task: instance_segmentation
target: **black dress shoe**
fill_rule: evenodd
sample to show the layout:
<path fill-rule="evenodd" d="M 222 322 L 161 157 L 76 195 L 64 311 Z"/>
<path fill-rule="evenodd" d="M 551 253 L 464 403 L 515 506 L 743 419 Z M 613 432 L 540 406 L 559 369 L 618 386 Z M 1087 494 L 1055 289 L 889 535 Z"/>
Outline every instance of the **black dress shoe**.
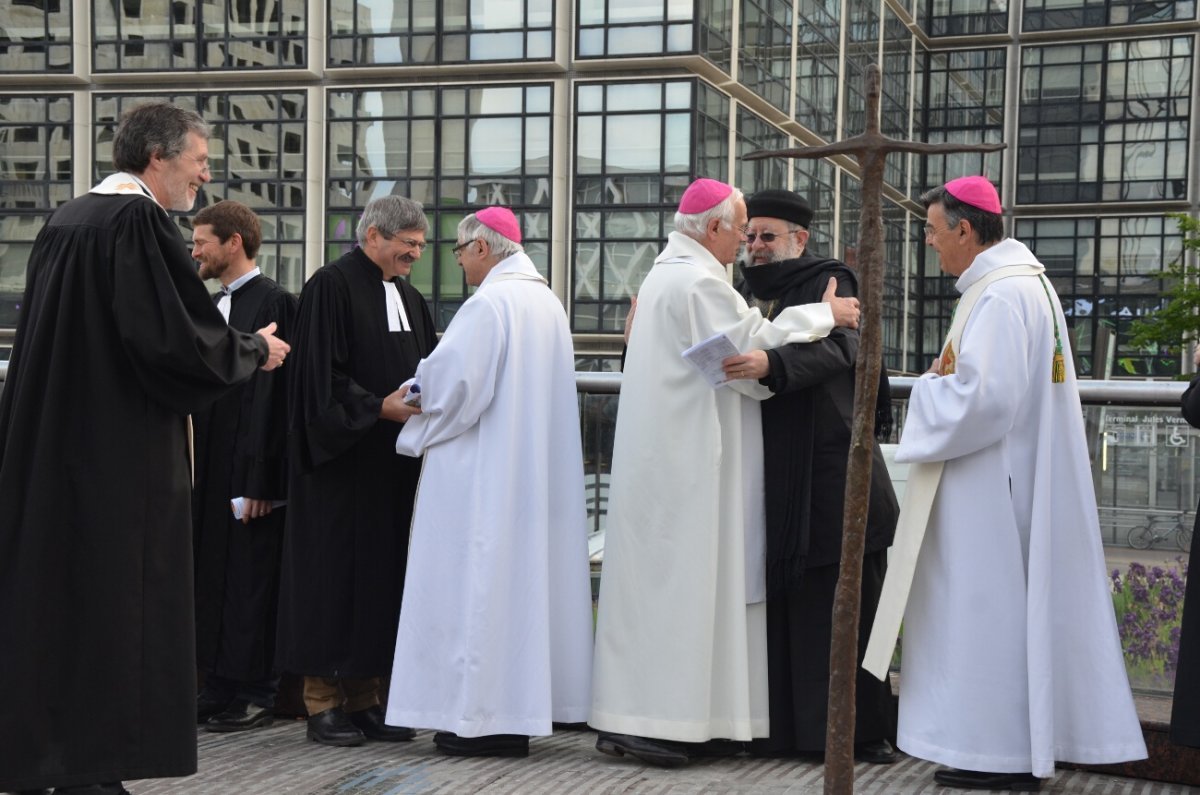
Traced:
<path fill-rule="evenodd" d="M 688 749 L 689 744 L 679 742 L 628 735 L 600 732 L 596 746 L 597 751 L 614 756 L 632 756 L 648 764 L 663 767 L 676 767 L 688 764 L 693 758 Z"/>
<path fill-rule="evenodd" d="M 1035 792 L 1040 789 L 1041 781 L 1030 773 L 997 773 L 952 769 L 935 770 L 934 778 L 936 782 L 948 787 L 977 790 L 1003 790 L 1029 792 Z"/>
<path fill-rule="evenodd" d="M 375 706 L 348 714 L 350 722 L 356 727 L 368 738 L 376 740 L 391 742 L 410 741 L 415 737 L 416 732 L 412 728 L 389 725 L 385 723 L 385 710 L 380 704 Z"/>
<path fill-rule="evenodd" d="M 871 764 L 892 764 L 899 759 L 896 751 L 887 739 L 879 740 L 862 742 L 855 745 L 854 754 L 855 760 Z"/>
<path fill-rule="evenodd" d="M 205 730 L 211 732 L 235 732 L 270 726 L 273 722 L 273 708 L 256 705 L 242 699 L 235 699 L 225 711 L 211 717 L 204 725 Z"/>
<path fill-rule="evenodd" d="M 334 707 L 307 718 L 307 736 L 309 740 L 330 746 L 347 747 L 361 745 L 365 739 L 363 733 L 352 723 L 340 707 Z"/>
<path fill-rule="evenodd" d="M 204 724 L 213 716 L 225 711 L 232 703 L 233 699 L 217 698 L 206 692 L 202 691 L 197 697 L 197 724 Z"/>
<path fill-rule="evenodd" d="M 15 791 L 8 794 L 10 795 L 52 795 L 52 790 L 49 788 L 43 788 L 39 789 L 30 789 Z"/>
<path fill-rule="evenodd" d="M 489 735 L 468 738 L 459 736 L 450 732 L 437 732 L 434 736 L 434 744 L 442 753 L 453 756 L 476 757 L 488 756 L 493 757 L 528 757 L 529 737 L 524 735 L 506 734 Z"/>
<path fill-rule="evenodd" d="M 63 787 L 57 787 L 54 791 L 54 795 L 132 795 L 123 786 L 122 782 L 113 782 L 113 783 Z"/>

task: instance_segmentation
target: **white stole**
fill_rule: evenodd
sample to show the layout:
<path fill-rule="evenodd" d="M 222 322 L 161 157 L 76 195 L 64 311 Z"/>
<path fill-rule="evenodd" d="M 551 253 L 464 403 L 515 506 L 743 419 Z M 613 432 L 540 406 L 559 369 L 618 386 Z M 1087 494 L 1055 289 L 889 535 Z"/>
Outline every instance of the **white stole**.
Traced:
<path fill-rule="evenodd" d="M 904 497 L 888 562 L 888 566 L 862 667 L 881 681 L 886 681 L 915 573 L 916 565 L 945 461 L 912 463 L 909 468 Z M 961 338 L 967 321 L 977 301 L 988 286 L 1002 279 L 1017 276 L 1039 276 L 1043 271 L 1039 268 L 1023 264 L 997 268 L 966 289 L 959 301 L 942 352 L 957 357 L 961 351 Z"/>

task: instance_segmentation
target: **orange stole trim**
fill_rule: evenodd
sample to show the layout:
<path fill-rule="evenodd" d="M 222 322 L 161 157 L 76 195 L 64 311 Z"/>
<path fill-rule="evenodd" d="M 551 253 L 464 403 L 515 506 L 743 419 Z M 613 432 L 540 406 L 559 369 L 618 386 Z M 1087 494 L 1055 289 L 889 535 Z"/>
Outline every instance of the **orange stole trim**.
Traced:
<path fill-rule="evenodd" d="M 950 375 L 956 372 L 956 355 L 952 343 L 948 341 L 942 353 L 941 358 L 942 367 L 941 372 L 942 376 Z"/>

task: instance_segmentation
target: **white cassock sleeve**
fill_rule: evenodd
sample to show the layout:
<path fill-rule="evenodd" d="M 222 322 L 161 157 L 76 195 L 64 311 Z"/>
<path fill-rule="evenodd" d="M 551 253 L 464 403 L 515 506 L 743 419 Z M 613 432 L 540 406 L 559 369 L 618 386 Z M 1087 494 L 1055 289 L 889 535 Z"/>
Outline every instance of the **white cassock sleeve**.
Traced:
<path fill-rule="evenodd" d="M 1009 300 L 1001 296 L 983 295 L 975 306 L 964 330 L 955 373 L 946 376 L 924 375 L 914 383 L 896 460 L 903 463 L 946 461 L 978 451 L 995 444 L 1009 432 L 1017 421 L 1028 386 L 1030 357 L 1028 333 L 1021 315 Z"/>
<path fill-rule="evenodd" d="M 484 295 L 476 294 L 460 308 L 434 351 L 419 363 L 414 377 L 421 389 L 421 413 L 408 419 L 397 439 L 396 450 L 402 455 L 419 456 L 431 447 L 456 437 L 474 426 L 492 402 L 500 368 L 504 359 L 507 337 L 498 313 Z"/>
<path fill-rule="evenodd" d="M 826 337 L 833 328 L 833 313 L 828 303 L 822 303 L 789 307 L 780 313 L 774 321 L 769 321 L 756 309 L 749 307 L 743 297 L 727 283 L 718 278 L 701 279 L 689 294 L 689 305 L 691 344 L 699 343 L 720 332 L 724 333 L 742 353 L 752 350 L 768 350 L 789 343 L 807 343 Z M 750 397 L 761 400 L 773 396 L 770 390 L 754 381 L 739 379 L 727 382 L 727 386 Z"/>

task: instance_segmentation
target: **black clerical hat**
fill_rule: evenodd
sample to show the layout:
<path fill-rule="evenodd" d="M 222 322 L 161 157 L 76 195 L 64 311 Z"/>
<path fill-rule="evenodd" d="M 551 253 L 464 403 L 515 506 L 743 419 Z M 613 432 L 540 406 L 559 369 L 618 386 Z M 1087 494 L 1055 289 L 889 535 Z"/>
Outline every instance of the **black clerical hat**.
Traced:
<path fill-rule="evenodd" d="M 765 217 L 776 218 L 808 228 L 813 217 L 814 212 L 806 200 L 795 192 L 784 190 L 764 190 L 754 194 L 747 202 L 748 218 Z"/>

